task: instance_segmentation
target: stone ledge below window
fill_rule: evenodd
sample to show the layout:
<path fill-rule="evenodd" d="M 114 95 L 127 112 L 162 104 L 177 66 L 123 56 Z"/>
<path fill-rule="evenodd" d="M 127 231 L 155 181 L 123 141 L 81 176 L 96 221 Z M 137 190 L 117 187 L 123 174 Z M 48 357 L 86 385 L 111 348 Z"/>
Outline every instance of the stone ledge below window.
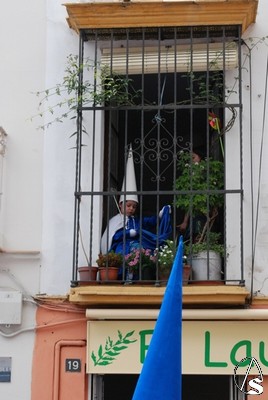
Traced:
<path fill-rule="evenodd" d="M 159 306 L 162 302 L 166 287 L 136 286 L 122 286 L 100 285 L 94 286 L 80 286 L 75 288 L 71 288 L 69 295 L 69 302 L 75 304 L 94 306 L 138 306 Z M 245 306 L 249 297 L 249 293 L 244 287 L 223 285 L 215 286 L 202 286 L 190 285 L 183 287 L 183 305 L 215 305 L 238 306 Z"/>

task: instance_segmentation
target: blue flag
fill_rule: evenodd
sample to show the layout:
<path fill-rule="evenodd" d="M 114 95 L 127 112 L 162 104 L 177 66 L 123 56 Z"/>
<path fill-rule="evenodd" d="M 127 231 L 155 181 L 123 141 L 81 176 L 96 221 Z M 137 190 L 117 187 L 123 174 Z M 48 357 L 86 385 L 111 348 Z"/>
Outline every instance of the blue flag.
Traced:
<path fill-rule="evenodd" d="M 159 314 L 145 360 L 136 387 L 132 400 L 181 400 L 181 348 L 182 326 L 182 281 L 183 259 L 183 239 L 181 237 L 171 273 L 167 285 L 165 293 Z"/>

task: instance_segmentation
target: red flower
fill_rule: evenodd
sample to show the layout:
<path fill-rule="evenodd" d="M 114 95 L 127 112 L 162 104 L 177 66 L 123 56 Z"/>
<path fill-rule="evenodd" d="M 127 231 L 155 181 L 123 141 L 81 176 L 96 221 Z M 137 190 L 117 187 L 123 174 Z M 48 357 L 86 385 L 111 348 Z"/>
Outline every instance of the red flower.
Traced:
<path fill-rule="evenodd" d="M 221 127 L 220 120 L 217 116 L 217 115 L 212 112 L 210 112 L 208 113 L 209 117 L 208 118 L 210 126 L 215 130 L 219 131 L 220 127 Z"/>

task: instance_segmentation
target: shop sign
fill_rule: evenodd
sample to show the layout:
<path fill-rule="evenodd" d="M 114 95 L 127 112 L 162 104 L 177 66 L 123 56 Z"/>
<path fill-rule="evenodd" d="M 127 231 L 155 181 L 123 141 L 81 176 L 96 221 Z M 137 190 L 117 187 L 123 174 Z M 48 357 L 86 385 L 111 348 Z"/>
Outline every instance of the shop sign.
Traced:
<path fill-rule="evenodd" d="M 268 373 L 268 331 L 267 326 L 268 322 L 262 321 L 183 321 L 182 342 L 182 368 L 183 374 L 216 374 L 233 375 L 234 369 L 241 360 L 254 357 L 257 359 L 264 375 Z M 89 321 L 87 336 L 87 372 L 99 374 L 107 373 L 120 374 L 124 373 L 131 374 L 140 373 L 150 342 L 153 332 L 155 321 Z M 171 336 L 170 340 L 175 341 L 176 337 Z M 242 368 L 238 371 L 243 374 Z"/>

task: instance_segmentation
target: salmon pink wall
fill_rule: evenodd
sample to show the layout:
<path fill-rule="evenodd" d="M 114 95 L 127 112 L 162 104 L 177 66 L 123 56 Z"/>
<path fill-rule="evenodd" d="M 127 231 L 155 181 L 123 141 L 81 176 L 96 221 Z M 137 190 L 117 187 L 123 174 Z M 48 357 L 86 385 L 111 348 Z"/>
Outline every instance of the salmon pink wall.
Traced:
<path fill-rule="evenodd" d="M 32 393 L 31 400 L 65 400 L 69 399 L 84 400 L 88 398 L 87 391 L 87 376 L 85 372 L 86 356 L 86 325 L 85 310 L 80 308 L 76 308 L 67 304 L 53 305 L 45 305 L 39 307 L 36 314 L 37 324 L 35 343 L 33 357 L 32 382 Z M 81 370 L 71 372 L 66 369 L 66 359 L 73 360 L 77 360 L 81 365 Z"/>

